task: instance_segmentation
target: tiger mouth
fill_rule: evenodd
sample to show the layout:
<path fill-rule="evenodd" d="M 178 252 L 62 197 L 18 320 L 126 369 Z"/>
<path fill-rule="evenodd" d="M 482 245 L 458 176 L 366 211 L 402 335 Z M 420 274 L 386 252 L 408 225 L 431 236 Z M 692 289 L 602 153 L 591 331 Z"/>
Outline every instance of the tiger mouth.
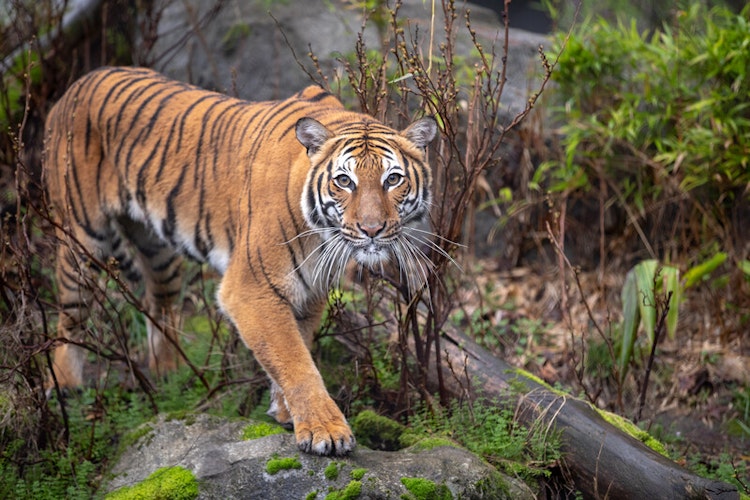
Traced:
<path fill-rule="evenodd" d="M 352 252 L 352 258 L 357 262 L 365 265 L 369 267 L 389 261 L 391 257 L 391 251 L 389 245 L 374 241 L 370 241 L 363 244 L 353 245 Z"/>

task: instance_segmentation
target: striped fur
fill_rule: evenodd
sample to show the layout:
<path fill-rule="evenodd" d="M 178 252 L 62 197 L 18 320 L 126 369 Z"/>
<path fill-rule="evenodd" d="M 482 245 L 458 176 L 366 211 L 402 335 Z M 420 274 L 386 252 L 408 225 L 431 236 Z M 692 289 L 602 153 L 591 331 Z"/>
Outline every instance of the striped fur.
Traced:
<path fill-rule="evenodd" d="M 144 284 L 149 312 L 164 328 L 148 323 L 151 370 L 160 375 L 178 366 L 177 331 L 173 303 L 179 292 L 181 254 L 210 264 L 222 274 L 218 303 L 273 381 L 271 411 L 280 422 L 293 425 L 301 449 L 318 454 L 345 454 L 353 448 L 355 441 L 340 410 L 330 398 L 307 349 L 324 307 L 327 289 L 350 259 L 365 267 L 377 269 L 392 260 L 412 287 L 420 286 L 429 268 L 418 246 L 428 240 L 407 224 L 424 218 L 430 202 L 431 173 L 425 161 L 425 148 L 436 132 L 435 120 L 425 117 L 399 133 L 364 115 L 345 111 L 336 98 L 313 86 L 281 102 L 246 102 L 177 82 L 145 68 L 101 68 L 76 81 L 50 112 L 46 127 L 44 172 L 49 199 L 62 227 L 56 272 L 61 310 L 57 335 L 74 340 L 88 314 L 93 292 L 87 286 L 85 254 L 116 259 L 123 276 Z M 54 380 L 64 388 L 82 384 L 83 352 L 64 342 L 55 351 Z"/>

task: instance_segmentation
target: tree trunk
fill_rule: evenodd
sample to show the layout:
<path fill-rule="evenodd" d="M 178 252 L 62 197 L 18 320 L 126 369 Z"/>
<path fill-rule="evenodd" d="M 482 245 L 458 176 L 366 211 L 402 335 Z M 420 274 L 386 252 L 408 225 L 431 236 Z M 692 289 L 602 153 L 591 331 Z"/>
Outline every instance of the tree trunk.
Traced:
<path fill-rule="evenodd" d="M 559 432 L 562 440 L 563 466 L 571 475 L 577 488 L 588 498 L 629 499 L 739 499 L 739 493 L 733 485 L 700 477 L 686 470 L 606 421 L 588 404 L 571 396 L 559 394 L 528 377 L 519 375 L 518 370 L 497 358 L 462 334 L 457 333 L 446 337 L 443 343 L 443 378 L 454 397 L 466 397 L 469 385 L 465 382 L 471 379 L 471 387 L 480 387 L 483 396 L 497 399 L 518 408 L 517 414 L 521 422 L 528 426 L 537 425 L 549 426 Z M 437 390 L 437 370 L 430 369 L 429 373 L 431 389 Z M 526 385 L 522 395 L 518 395 L 519 381 Z"/>

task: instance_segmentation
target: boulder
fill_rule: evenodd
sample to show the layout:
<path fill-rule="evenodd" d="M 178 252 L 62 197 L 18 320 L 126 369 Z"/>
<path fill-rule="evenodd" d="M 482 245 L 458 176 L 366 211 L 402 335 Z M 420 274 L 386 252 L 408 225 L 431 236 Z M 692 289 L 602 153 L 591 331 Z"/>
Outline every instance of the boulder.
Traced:
<path fill-rule="evenodd" d="M 346 2 L 326 0 L 292 0 L 281 2 L 226 0 L 218 11 L 214 10 L 216 0 L 185 0 L 169 3 L 158 26 L 158 37 L 150 55 L 156 58 L 152 66 L 174 78 L 249 100 L 262 100 L 284 98 L 312 83 L 297 61 L 303 64 L 311 73 L 316 73 L 307 54 L 311 50 L 319 59 L 321 67 L 331 76 L 340 66 L 337 60 L 352 54 L 362 25 L 363 11 Z M 519 112 L 525 106 L 530 90 L 537 88 L 541 71 L 538 56 L 538 46 L 548 43 L 545 36 L 510 27 L 507 80 L 503 99 L 509 114 Z M 457 2 L 458 18 L 455 22 L 456 34 L 455 55 L 470 69 L 476 53 L 463 16 L 463 8 L 471 9 L 472 27 L 483 47 L 489 54 L 494 46 L 499 71 L 505 27 L 494 11 L 480 6 Z M 417 0 L 404 0 L 398 15 L 408 33 L 417 30 L 426 55 L 430 32 L 432 2 Z M 444 41 L 443 14 L 438 1 L 435 12 L 433 50 L 439 58 L 439 44 Z M 374 23 L 369 22 L 362 37 L 369 48 L 379 50 L 380 42 Z"/>
<path fill-rule="evenodd" d="M 457 498 L 530 499 L 535 498 L 531 490 L 523 483 L 503 475 L 480 458 L 461 448 L 449 446 L 426 447 L 418 445 L 397 452 L 375 451 L 359 446 L 350 456 L 332 458 L 307 455 L 298 450 L 292 434 L 285 431 L 253 439 L 242 439 L 256 424 L 246 421 L 230 420 L 199 413 L 184 420 L 172 420 L 162 417 L 135 432 L 141 437 L 122 453 L 112 470 L 112 477 L 106 488 L 108 492 L 139 484 L 160 468 L 179 466 L 192 472 L 199 483 L 199 498 L 244 499 L 288 499 L 323 498 L 332 493 L 350 494 L 349 498 L 418 498 L 420 491 L 435 491 L 433 498 Z M 264 429 L 277 427 L 265 423 L 258 426 Z"/>

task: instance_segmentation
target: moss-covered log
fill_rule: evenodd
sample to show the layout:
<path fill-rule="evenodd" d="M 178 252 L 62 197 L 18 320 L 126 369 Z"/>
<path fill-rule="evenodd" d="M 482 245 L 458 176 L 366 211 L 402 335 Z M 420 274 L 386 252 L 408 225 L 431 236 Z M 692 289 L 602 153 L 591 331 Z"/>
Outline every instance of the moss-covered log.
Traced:
<path fill-rule="evenodd" d="M 729 484 L 697 476 L 651 448 L 621 428 L 610 423 L 588 403 L 554 390 L 534 378 L 500 360 L 462 334 L 456 333 L 443 341 L 443 379 L 447 384 L 447 390 L 457 397 L 466 395 L 467 385 L 455 375 L 466 372 L 474 388 L 481 388 L 482 395 L 517 406 L 519 417 L 523 424 L 549 426 L 561 434 L 564 466 L 573 478 L 578 489 L 588 498 L 626 499 L 647 498 L 672 499 L 740 499 L 736 488 Z M 429 371 L 430 382 L 437 390 L 437 371 L 433 369 Z"/>

